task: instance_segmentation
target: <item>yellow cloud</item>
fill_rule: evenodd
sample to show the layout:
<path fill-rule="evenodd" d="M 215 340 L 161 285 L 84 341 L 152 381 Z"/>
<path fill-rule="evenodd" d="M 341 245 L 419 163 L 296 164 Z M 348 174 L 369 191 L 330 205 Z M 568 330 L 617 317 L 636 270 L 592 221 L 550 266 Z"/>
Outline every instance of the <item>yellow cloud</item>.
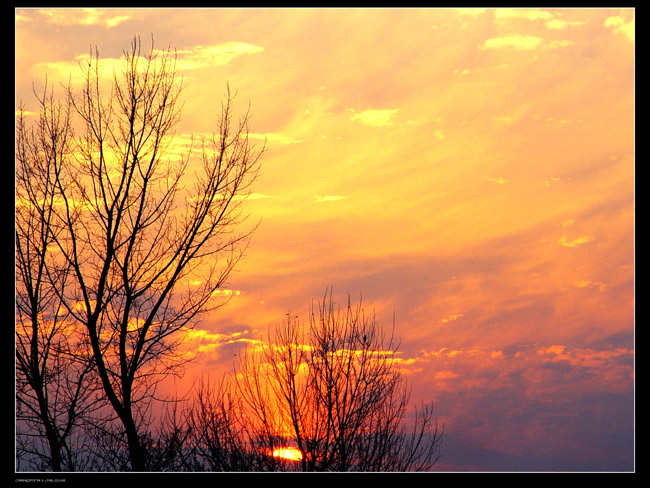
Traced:
<path fill-rule="evenodd" d="M 552 19 L 553 15 L 551 12 L 537 9 L 519 9 L 501 8 L 495 10 L 494 14 L 496 19 L 510 19 L 515 18 L 529 20 L 547 20 Z"/>
<path fill-rule="evenodd" d="M 263 52 L 264 48 L 253 44 L 242 42 L 233 41 L 216 45 L 202 46 L 196 46 L 190 49 L 177 51 L 178 56 L 177 67 L 181 70 L 191 70 L 204 68 L 212 66 L 218 66 L 226 64 L 237 57 L 246 54 L 253 54 Z"/>
<path fill-rule="evenodd" d="M 605 283 L 598 281 L 595 282 L 587 280 L 576 282 L 575 285 L 578 288 L 598 288 L 598 290 L 602 292 L 606 289 L 608 285 Z"/>
<path fill-rule="evenodd" d="M 86 26 L 99 25 L 103 25 L 110 28 L 116 26 L 125 21 L 130 19 L 129 15 L 110 14 L 105 10 L 90 8 L 84 8 L 82 9 L 41 9 L 38 12 L 47 18 L 50 23 L 64 26 L 75 25 L 82 25 Z"/>
<path fill-rule="evenodd" d="M 565 346 L 561 345 L 554 345 L 549 347 L 538 349 L 537 353 L 541 355 L 549 355 L 551 354 L 558 355 L 563 353 L 565 349 Z"/>
<path fill-rule="evenodd" d="M 461 70 L 459 69 L 455 69 L 453 73 L 455 77 L 456 76 L 464 76 L 469 74 L 470 72 L 470 70 L 466 68 Z"/>
<path fill-rule="evenodd" d="M 484 8 L 457 8 L 453 10 L 455 10 L 457 14 L 462 15 L 470 16 L 475 18 L 483 13 L 488 9 Z"/>
<path fill-rule="evenodd" d="M 514 34 L 488 39 L 479 47 L 482 49 L 498 49 L 511 47 L 517 50 L 530 50 L 535 48 L 542 44 L 543 39 L 539 37 L 527 35 L 520 35 Z"/>
<path fill-rule="evenodd" d="M 234 332 L 230 334 L 226 334 L 211 332 L 204 329 L 195 328 L 184 330 L 187 341 L 185 344 L 188 348 L 193 349 L 199 352 L 206 352 L 213 351 L 228 344 L 237 343 L 257 343 L 258 341 L 244 337 L 249 331 L 238 332 Z"/>
<path fill-rule="evenodd" d="M 505 184 L 509 181 L 506 178 L 502 177 L 489 177 L 488 180 L 496 184 Z"/>
<path fill-rule="evenodd" d="M 378 127 L 392 125 L 392 118 L 400 109 L 372 109 L 357 113 L 352 116 L 351 120 L 356 121 L 368 126 Z"/>
<path fill-rule="evenodd" d="M 303 142 L 300 140 L 298 140 L 286 135 L 278 133 L 249 133 L 248 137 L 252 139 L 264 140 L 271 143 L 283 144 L 293 144 Z"/>
<path fill-rule="evenodd" d="M 33 22 L 33 19 L 30 17 L 17 12 L 15 15 L 15 21 L 16 23 L 27 22 Z"/>
<path fill-rule="evenodd" d="M 127 330 L 131 332 L 136 331 L 143 327 L 145 323 L 144 319 L 139 317 L 135 317 L 133 318 L 129 318 L 128 321 L 127 326 Z"/>
<path fill-rule="evenodd" d="M 316 202 L 321 203 L 323 202 L 336 201 L 342 200 L 348 198 L 347 196 L 333 195 L 327 195 L 323 196 L 315 195 L 314 197 Z"/>
<path fill-rule="evenodd" d="M 547 178 L 544 182 L 545 186 L 549 187 L 561 181 L 561 179 L 557 177 L 550 177 L 552 178 Z"/>
<path fill-rule="evenodd" d="M 442 323 L 447 323 L 447 322 L 456 320 L 463 317 L 463 315 L 461 314 L 455 314 L 441 320 Z"/>
<path fill-rule="evenodd" d="M 34 116 L 38 116 L 39 114 L 39 113 L 31 111 L 26 110 L 20 111 L 21 110 L 16 110 L 15 113 L 16 116 L 18 116 L 22 114 L 24 116 L 30 116 L 28 117 Z"/>
<path fill-rule="evenodd" d="M 79 66 L 87 66 L 91 56 L 87 54 L 76 55 L 73 60 L 49 62 L 40 62 L 33 65 L 32 72 L 37 78 L 41 78 L 47 75 L 48 79 L 62 79 L 67 80 L 69 77 L 73 83 L 78 82 L 82 79 L 83 73 Z M 118 72 L 123 59 L 113 58 L 100 58 L 99 62 L 100 70 L 108 80 L 113 72 Z"/>
<path fill-rule="evenodd" d="M 235 333 L 230 336 L 225 334 L 213 333 L 203 329 L 195 328 L 186 330 L 187 335 L 189 340 L 196 339 L 200 339 L 212 342 L 220 342 L 235 338 L 242 334 L 238 333 Z"/>
<path fill-rule="evenodd" d="M 570 26 L 576 26 L 585 24 L 585 21 L 571 21 L 559 19 L 551 19 L 543 24 L 548 28 L 554 30 L 561 30 L 565 29 Z"/>
<path fill-rule="evenodd" d="M 85 302 L 81 301 L 76 301 L 78 302 L 75 302 L 72 308 L 73 313 L 74 312 L 86 312 L 87 308 Z M 91 307 L 94 308 L 96 305 L 96 300 L 90 300 L 89 302 Z"/>
<path fill-rule="evenodd" d="M 582 236 L 572 240 L 568 240 L 568 238 L 564 237 L 560 238 L 559 242 L 562 246 L 567 247 L 574 247 L 593 241 L 595 238 L 592 236 Z"/>
<path fill-rule="evenodd" d="M 612 28 L 614 33 L 621 33 L 627 37 L 630 42 L 634 42 L 635 38 L 635 19 L 627 20 L 622 16 L 610 16 L 605 20 L 604 27 Z"/>
<path fill-rule="evenodd" d="M 254 192 L 246 196 L 246 199 L 249 200 L 271 199 L 275 198 L 273 196 L 261 193 Z"/>
<path fill-rule="evenodd" d="M 222 290 L 218 289 L 213 292 L 213 296 L 227 296 L 229 297 L 235 295 L 233 296 L 238 296 L 242 293 L 240 290 L 236 290 L 224 289 Z"/>
<path fill-rule="evenodd" d="M 540 47 L 547 49 L 555 49 L 568 46 L 573 44 L 573 41 L 563 40 L 553 40 L 546 42 L 543 38 L 535 36 L 527 35 L 511 34 L 488 39 L 478 47 L 483 50 L 492 49 L 514 48 L 519 51 L 526 50 L 531 50 Z"/>
<path fill-rule="evenodd" d="M 263 51 L 262 47 L 240 42 L 229 42 L 212 46 L 198 46 L 188 50 L 182 50 L 176 51 L 177 58 L 175 67 L 180 71 L 187 71 L 223 65 L 228 63 L 238 56 L 246 54 L 253 54 Z M 78 81 L 83 72 L 79 69 L 80 65 L 88 64 L 91 56 L 87 53 L 75 56 L 74 60 L 36 63 L 32 69 L 33 73 L 39 77 L 46 75 L 50 78 L 60 79 L 67 79 L 72 76 L 73 81 Z M 123 58 L 109 58 L 100 56 L 99 61 L 100 71 L 109 81 L 113 72 L 118 73 L 122 70 Z M 278 142 L 287 143 L 287 141 L 297 142 L 283 136 L 266 134 Z M 144 69 L 144 62 L 141 68 Z"/>
<path fill-rule="evenodd" d="M 573 219 L 568 219 L 562 223 L 562 226 L 563 228 L 573 224 L 576 221 Z"/>
<path fill-rule="evenodd" d="M 499 117 L 494 117 L 494 121 L 507 123 L 511 123 L 515 121 L 520 117 L 517 116 L 497 116 Z"/>

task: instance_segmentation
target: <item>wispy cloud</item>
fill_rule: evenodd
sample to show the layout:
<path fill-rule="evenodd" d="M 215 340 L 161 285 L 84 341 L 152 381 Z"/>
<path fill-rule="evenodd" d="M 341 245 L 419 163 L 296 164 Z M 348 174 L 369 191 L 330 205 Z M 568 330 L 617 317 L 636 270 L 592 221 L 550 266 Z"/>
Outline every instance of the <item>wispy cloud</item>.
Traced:
<path fill-rule="evenodd" d="M 185 329 L 186 341 L 183 346 L 184 350 L 191 354 L 206 354 L 209 356 L 219 356 L 220 350 L 227 346 L 238 343 L 243 345 L 250 343 L 256 344 L 260 341 L 246 337 L 250 334 L 248 330 L 234 332 L 230 333 L 218 333 L 200 328 Z"/>
<path fill-rule="evenodd" d="M 569 226 L 575 223 L 575 220 L 573 219 L 568 219 L 562 223 L 561 227 L 564 228 Z"/>
<path fill-rule="evenodd" d="M 484 50 L 493 49 L 512 48 L 519 50 L 529 50 L 534 49 L 541 45 L 544 39 L 536 36 L 528 35 L 511 34 L 487 39 L 479 48 Z"/>
<path fill-rule="evenodd" d="M 605 291 L 609 284 L 598 281 L 582 280 L 583 281 L 579 281 L 574 285 L 578 288 L 597 288 L 600 292 Z"/>
<path fill-rule="evenodd" d="M 519 51 L 533 50 L 539 48 L 550 50 L 556 49 L 573 45 L 573 41 L 558 39 L 547 40 L 539 36 L 516 34 L 508 34 L 487 39 L 477 47 L 482 50 L 512 48 Z"/>
<path fill-rule="evenodd" d="M 176 51 L 177 58 L 175 67 L 180 71 L 190 71 L 225 65 L 239 56 L 263 52 L 263 48 L 252 44 L 240 42 L 228 42 L 210 46 L 198 46 L 193 48 Z M 77 55 L 71 60 L 35 63 L 32 68 L 32 73 L 39 77 L 46 75 L 50 78 L 64 79 L 71 77 L 73 81 L 78 79 L 82 74 L 79 66 L 88 63 L 91 56 L 87 53 Z M 123 62 L 123 58 L 99 57 L 100 72 L 109 79 L 113 72 L 119 73 Z M 267 137 L 272 138 L 276 142 L 286 143 L 291 142 L 299 142 L 283 136 L 272 134 L 266 134 Z"/>
<path fill-rule="evenodd" d="M 15 15 L 15 22 L 18 23 L 34 22 L 33 18 L 23 13 L 19 13 L 18 10 Z"/>
<path fill-rule="evenodd" d="M 348 198 L 347 196 L 335 195 L 326 195 L 322 196 L 318 195 L 314 195 L 314 200 L 319 203 L 328 202 L 338 201 L 343 200 Z"/>
<path fill-rule="evenodd" d="M 91 26 L 100 25 L 110 28 L 114 27 L 132 18 L 129 15 L 111 10 L 107 10 L 91 8 L 85 8 L 81 9 L 43 9 L 37 10 L 40 14 L 47 18 L 48 22 L 59 25 L 66 26 L 74 25 Z"/>
<path fill-rule="evenodd" d="M 532 21 L 537 20 L 548 20 L 553 18 L 553 14 L 549 11 L 536 9 L 523 9 L 517 8 L 513 9 L 509 8 L 499 8 L 494 11 L 494 15 L 496 19 L 523 19 Z"/>
<path fill-rule="evenodd" d="M 393 118 L 400 109 L 371 109 L 353 114 L 350 120 L 355 121 L 367 126 L 378 127 L 388 126 L 393 124 Z"/>
<path fill-rule="evenodd" d="M 561 178 L 557 177 L 551 177 L 544 180 L 544 182 L 545 186 L 550 187 L 554 185 L 555 185 L 561 181 Z"/>
<path fill-rule="evenodd" d="M 26 117 L 30 117 L 39 116 L 39 113 L 32 111 L 23 110 L 22 112 L 16 109 L 15 114 L 17 116 L 21 114 Z"/>
<path fill-rule="evenodd" d="M 594 236 L 589 235 L 585 236 L 578 237 L 574 239 L 569 239 L 564 236 L 559 239 L 559 244 L 565 247 L 575 247 L 595 240 Z"/>
<path fill-rule="evenodd" d="M 248 200 L 258 200 L 273 199 L 274 197 L 270 195 L 261 193 L 254 192 L 246 196 L 247 201 Z"/>
<path fill-rule="evenodd" d="M 554 345 L 537 350 L 538 354 L 542 356 L 544 361 L 559 362 L 565 362 L 576 368 L 595 369 L 599 369 L 603 371 L 617 367 L 621 365 L 621 360 L 626 361 L 633 356 L 634 351 L 626 348 L 620 348 L 604 350 L 597 350 L 589 348 L 572 348 L 570 349 L 563 345 Z"/>
<path fill-rule="evenodd" d="M 568 27 L 584 25 L 587 22 L 583 21 L 573 21 L 562 19 L 554 18 L 545 22 L 544 24 L 548 29 L 557 30 L 563 30 L 568 28 Z"/>
<path fill-rule="evenodd" d="M 616 16 L 611 16 L 606 19 L 604 23 L 604 26 L 612 29 L 614 33 L 619 34 L 619 33 L 625 35 L 630 42 L 635 42 L 635 19 L 633 18 L 629 19 L 620 14 Z"/>
<path fill-rule="evenodd" d="M 508 180 L 504 177 L 498 176 L 500 177 L 489 177 L 488 180 L 493 183 L 501 185 L 508 183 Z"/>
<path fill-rule="evenodd" d="M 453 314 L 448 317 L 444 318 L 440 320 L 441 323 L 445 323 L 463 318 L 463 314 Z"/>
<path fill-rule="evenodd" d="M 301 143 L 302 141 L 286 135 L 279 133 L 249 133 L 248 137 L 252 139 L 263 140 L 273 144 L 279 144 L 283 145 Z"/>
<path fill-rule="evenodd" d="M 73 84 L 80 81 L 83 77 L 83 73 L 79 66 L 87 65 L 91 57 L 87 53 L 76 55 L 72 60 L 51 61 L 39 62 L 34 64 L 31 69 L 33 75 L 40 79 L 46 76 L 51 80 L 65 80 L 70 79 Z M 118 72 L 123 59 L 115 58 L 100 58 L 101 73 L 106 77 L 111 77 L 113 72 Z"/>
<path fill-rule="evenodd" d="M 185 49 L 177 51 L 178 56 L 177 67 L 182 70 L 193 70 L 216 66 L 225 65 L 237 57 L 243 55 L 248 55 L 263 52 L 265 48 L 250 43 L 234 41 L 214 45 L 200 46 L 196 46 L 190 49 Z"/>

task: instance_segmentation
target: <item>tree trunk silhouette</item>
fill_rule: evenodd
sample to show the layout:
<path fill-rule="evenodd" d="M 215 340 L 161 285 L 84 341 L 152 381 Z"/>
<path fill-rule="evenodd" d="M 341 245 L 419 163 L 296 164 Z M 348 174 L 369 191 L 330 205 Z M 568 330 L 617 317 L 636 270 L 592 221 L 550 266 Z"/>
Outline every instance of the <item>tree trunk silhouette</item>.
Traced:
<path fill-rule="evenodd" d="M 56 251 L 55 241 L 61 234 L 53 208 L 59 203 L 56 185 L 62 162 L 70 158 L 72 133 L 69 105 L 55 102 L 46 84 L 42 96 L 36 95 L 40 108 L 40 115 L 37 123 L 31 128 L 26 127 L 24 109 L 19 110 L 16 131 L 16 209 L 15 217 L 16 299 L 15 353 L 16 357 L 16 428 L 19 459 L 23 454 L 34 459 L 45 459 L 45 469 L 71 471 L 82 468 L 70 444 L 81 428 L 81 424 L 88 421 L 103 404 L 102 398 L 96 397 L 97 385 L 92 378 L 93 361 L 69 321 L 69 316 L 61 299 L 65 289 L 70 285 L 70 268 Z M 46 446 L 39 447 L 38 438 L 45 439 Z"/>
<path fill-rule="evenodd" d="M 217 132 L 197 149 L 193 140 L 180 157 L 172 143 L 181 112 L 180 95 L 182 90 L 172 50 L 156 51 L 152 45 L 148 55 L 141 55 L 141 42 L 136 36 L 125 55 L 122 69 L 106 85 L 96 50 L 82 65 L 84 82 L 79 92 L 67 86 L 66 108 L 76 119 L 74 143 L 67 159 L 52 161 L 56 201 L 47 208 L 52 215 L 52 246 L 57 249 L 59 261 L 69 270 L 69 284 L 57 295 L 71 322 L 82 327 L 84 342 L 92 356 L 95 376 L 122 427 L 122 441 L 129 452 L 130 470 L 147 471 L 146 449 L 143 440 L 148 429 L 147 416 L 158 383 L 166 376 L 179 373 L 188 358 L 178 353 L 178 344 L 203 314 L 225 303 L 214 298 L 243 253 L 253 229 L 237 234 L 234 229 L 246 219 L 241 207 L 257 174 L 262 150 L 254 151 L 248 140 L 248 112 L 235 125 L 232 120 L 232 99 L 229 89 L 222 105 Z M 190 189 L 183 186 L 184 176 L 188 169 L 197 174 Z"/>

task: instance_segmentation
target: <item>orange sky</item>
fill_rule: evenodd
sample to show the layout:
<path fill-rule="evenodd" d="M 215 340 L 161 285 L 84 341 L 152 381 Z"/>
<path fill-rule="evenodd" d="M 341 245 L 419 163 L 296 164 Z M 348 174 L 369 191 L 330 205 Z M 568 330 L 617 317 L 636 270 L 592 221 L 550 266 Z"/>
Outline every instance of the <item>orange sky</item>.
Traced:
<path fill-rule="evenodd" d="M 279 321 L 288 310 L 305 317 L 309 303 L 331 286 L 337 299 L 362 295 L 366 310 L 374 308 L 379 322 L 389 326 L 394 311 L 403 362 L 416 400 L 433 400 L 447 436 L 437 470 L 633 470 L 634 302 L 634 31 L 634 10 L 604 9 L 324 9 L 161 9 L 111 10 L 17 9 L 16 14 L 16 99 L 33 108 L 32 82 L 65 80 L 94 45 L 109 67 L 136 34 L 155 37 L 157 48 L 175 47 L 185 84 L 183 118 L 177 132 L 179 140 L 213 131 L 227 82 L 237 94 L 236 108 L 252 107 L 251 138 L 268 143 L 261 174 L 248 205 L 252 223 L 263 220 L 229 285 L 230 303 L 199 324 L 190 345 L 201 352 L 185 380 L 229 365 L 235 351 Z"/>

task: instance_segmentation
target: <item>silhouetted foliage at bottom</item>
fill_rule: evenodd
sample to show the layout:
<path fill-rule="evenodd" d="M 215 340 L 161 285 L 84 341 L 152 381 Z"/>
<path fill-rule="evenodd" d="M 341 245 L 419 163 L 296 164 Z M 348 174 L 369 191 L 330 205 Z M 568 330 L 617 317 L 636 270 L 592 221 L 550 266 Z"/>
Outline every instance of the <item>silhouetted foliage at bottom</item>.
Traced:
<path fill-rule="evenodd" d="M 201 382 L 187 416 L 195 453 L 208 470 L 382 471 L 428 471 L 438 459 L 441 437 L 431 403 L 416 410 L 410 428 L 406 427 L 405 417 L 410 392 L 399 369 L 395 355 L 398 347 L 393 337 L 394 323 L 389 335 L 377 324 L 374 317 L 366 317 L 360 304 L 354 309 L 349 300 L 345 308 L 336 306 L 327 293 L 316 309 L 311 305 L 308 327 L 301 327 L 297 318 L 288 314 L 286 322 L 271 332 L 259 346 L 250 347 L 241 355 L 235 374 L 223 380 L 218 388 Z"/>
<path fill-rule="evenodd" d="M 188 398 L 169 402 L 157 422 L 157 428 L 143 432 L 141 439 L 145 471 L 183 472 L 187 471 L 232 472 L 280 471 L 429 471 L 438 459 L 442 436 L 431 404 L 424 404 L 407 416 L 410 390 L 398 366 L 394 326 L 387 332 L 379 327 L 373 316 L 367 318 L 360 304 L 353 308 L 349 298 L 346 307 L 337 307 L 327 293 L 322 301 L 311 307 L 308 323 L 304 326 L 291 314 L 262 340 L 248 347 L 240 355 L 234 371 L 215 382 L 203 377 L 196 382 Z M 124 471 L 130 469 L 129 455 L 119 424 L 106 419 L 99 429 L 84 429 L 84 467 L 91 471 Z"/>

